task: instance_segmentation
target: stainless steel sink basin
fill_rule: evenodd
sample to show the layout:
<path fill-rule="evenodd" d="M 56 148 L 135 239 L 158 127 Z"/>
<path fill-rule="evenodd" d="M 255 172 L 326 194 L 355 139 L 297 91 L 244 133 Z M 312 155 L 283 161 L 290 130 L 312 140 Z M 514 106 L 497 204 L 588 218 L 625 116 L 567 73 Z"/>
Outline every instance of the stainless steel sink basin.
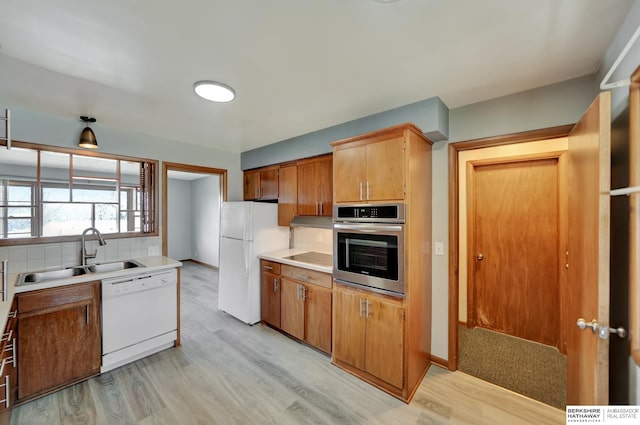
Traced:
<path fill-rule="evenodd" d="M 141 267 L 145 267 L 137 261 L 129 260 L 127 261 L 121 261 L 106 263 L 89 265 L 88 268 L 89 272 L 94 273 L 102 273 L 122 270 Z"/>
<path fill-rule="evenodd" d="M 21 285 L 45 282 L 45 281 L 58 280 L 86 274 L 88 272 L 81 267 L 74 267 L 72 268 L 58 270 L 22 273 L 18 276 L 18 280 L 15 286 L 21 286 Z"/>
<path fill-rule="evenodd" d="M 142 267 L 145 266 L 134 260 L 128 260 L 126 261 L 119 261 L 107 263 L 89 265 L 85 267 L 81 266 L 71 267 L 66 269 L 58 270 L 31 272 L 18 274 L 17 286 L 40 283 L 55 280 L 61 280 L 87 274 L 102 273 L 110 272 Z"/>

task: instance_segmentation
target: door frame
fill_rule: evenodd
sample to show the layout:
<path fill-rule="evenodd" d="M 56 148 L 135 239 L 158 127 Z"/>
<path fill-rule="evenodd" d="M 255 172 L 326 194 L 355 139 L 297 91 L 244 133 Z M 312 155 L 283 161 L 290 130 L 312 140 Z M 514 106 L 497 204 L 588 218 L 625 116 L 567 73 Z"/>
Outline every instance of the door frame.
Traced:
<path fill-rule="evenodd" d="M 162 230 L 161 234 L 162 238 L 162 255 L 167 257 L 168 251 L 168 171 L 177 171 L 216 175 L 220 176 L 221 196 L 223 202 L 227 200 L 227 170 L 223 169 L 177 163 L 162 161 Z"/>
<path fill-rule="evenodd" d="M 448 360 L 442 364 L 452 371 L 458 370 L 458 321 L 459 313 L 458 304 L 459 290 L 458 267 L 460 254 L 459 249 L 459 207 L 458 203 L 459 195 L 459 166 L 458 153 L 463 151 L 550 139 L 568 136 L 575 124 L 567 124 L 548 128 L 458 142 L 449 144 L 448 149 L 449 191 L 449 282 L 449 304 L 448 309 L 449 313 L 448 342 Z"/>

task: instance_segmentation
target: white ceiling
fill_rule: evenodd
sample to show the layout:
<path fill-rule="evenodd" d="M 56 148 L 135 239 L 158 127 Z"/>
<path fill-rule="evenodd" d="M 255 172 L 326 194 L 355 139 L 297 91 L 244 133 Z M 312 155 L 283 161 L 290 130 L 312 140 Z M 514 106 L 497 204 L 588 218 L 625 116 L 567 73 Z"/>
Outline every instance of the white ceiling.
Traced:
<path fill-rule="evenodd" d="M 0 103 L 75 118 L 86 113 L 96 117 L 99 124 L 237 152 L 244 151 L 438 95 L 451 108 L 594 73 L 634 1 L 630 0 L 404 0 L 388 3 L 369 0 L 186 0 L 178 1 L 128 0 L 97 1 L 75 0 L 3 0 L 0 6 Z M 235 88 L 238 99 L 225 105 L 200 100 L 192 91 L 193 82 L 205 79 L 218 80 Z"/>

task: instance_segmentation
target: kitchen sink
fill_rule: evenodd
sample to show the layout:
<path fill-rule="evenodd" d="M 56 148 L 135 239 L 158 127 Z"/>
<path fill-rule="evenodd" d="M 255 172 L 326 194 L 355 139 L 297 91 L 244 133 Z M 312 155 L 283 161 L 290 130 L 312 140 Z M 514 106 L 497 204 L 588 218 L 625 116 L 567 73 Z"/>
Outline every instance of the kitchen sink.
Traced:
<path fill-rule="evenodd" d="M 145 266 L 134 260 L 128 260 L 126 261 L 119 261 L 107 263 L 89 265 L 85 267 L 81 266 L 77 266 L 59 270 L 32 272 L 22 273 L 18 275 L 16 286 L 40 283 L 55 280 L 60 280 L 82 275 L 98 273 L 103 273 L 142 267 Z"/>
<path fill-rule="evenodd" d="M 121 261 L 106 263 L 99 264 L 95 264 L 87 266 L 89 272 L 94 273 L 102 273 L 116 271 L 124 270 L 134 268 L 145 267 L 137 261 L 129 260 L 127 261 Z"/>

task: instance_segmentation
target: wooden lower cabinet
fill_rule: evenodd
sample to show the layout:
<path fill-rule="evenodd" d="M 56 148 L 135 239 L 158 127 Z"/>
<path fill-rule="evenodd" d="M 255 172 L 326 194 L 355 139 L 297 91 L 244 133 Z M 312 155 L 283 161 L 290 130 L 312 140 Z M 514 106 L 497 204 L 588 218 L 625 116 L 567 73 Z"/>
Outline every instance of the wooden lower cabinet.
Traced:
<path fill-rule="evenodd" d="M 370 293 L 352 291 L 345 289 L 336 289 L 334 305 L 334 362 L 353 367 L 402 391 L 404 384 L 404 308 L 401 301 L 396 302 Z"/>
<path fill-rule="evenodd" d="M 273 262 L 261 260 L 261 319 L 265 322 L 275 327 L 281 327 L 281 291 L 280 264 Z"/>
<path fill-rule="evenodd" d="M 330 274 L 315 271 L 299 267 L 291 266 L 265 260 L 261 260 L 261 316 L 263 321 L 274 327 L 327 353 L 331 353 L 332 343 L 332 282 Z"/>
<path fill-rule="evenodd" d="M 17 397 L 17 360 L 16 356 L 17 326 L 17 303 L 14 299 L 4 331 L 0 343 L 0 424 L 8 424 L 10 417 L 10 410 Z"/>
<path fill-rule="evenodd" d="M 101 361 L 100 282 L 91 282 L 18 294 L 18 359 L 18 399 L 23 401 L 63 387 L 88 377 L 99 374 Z"/>

